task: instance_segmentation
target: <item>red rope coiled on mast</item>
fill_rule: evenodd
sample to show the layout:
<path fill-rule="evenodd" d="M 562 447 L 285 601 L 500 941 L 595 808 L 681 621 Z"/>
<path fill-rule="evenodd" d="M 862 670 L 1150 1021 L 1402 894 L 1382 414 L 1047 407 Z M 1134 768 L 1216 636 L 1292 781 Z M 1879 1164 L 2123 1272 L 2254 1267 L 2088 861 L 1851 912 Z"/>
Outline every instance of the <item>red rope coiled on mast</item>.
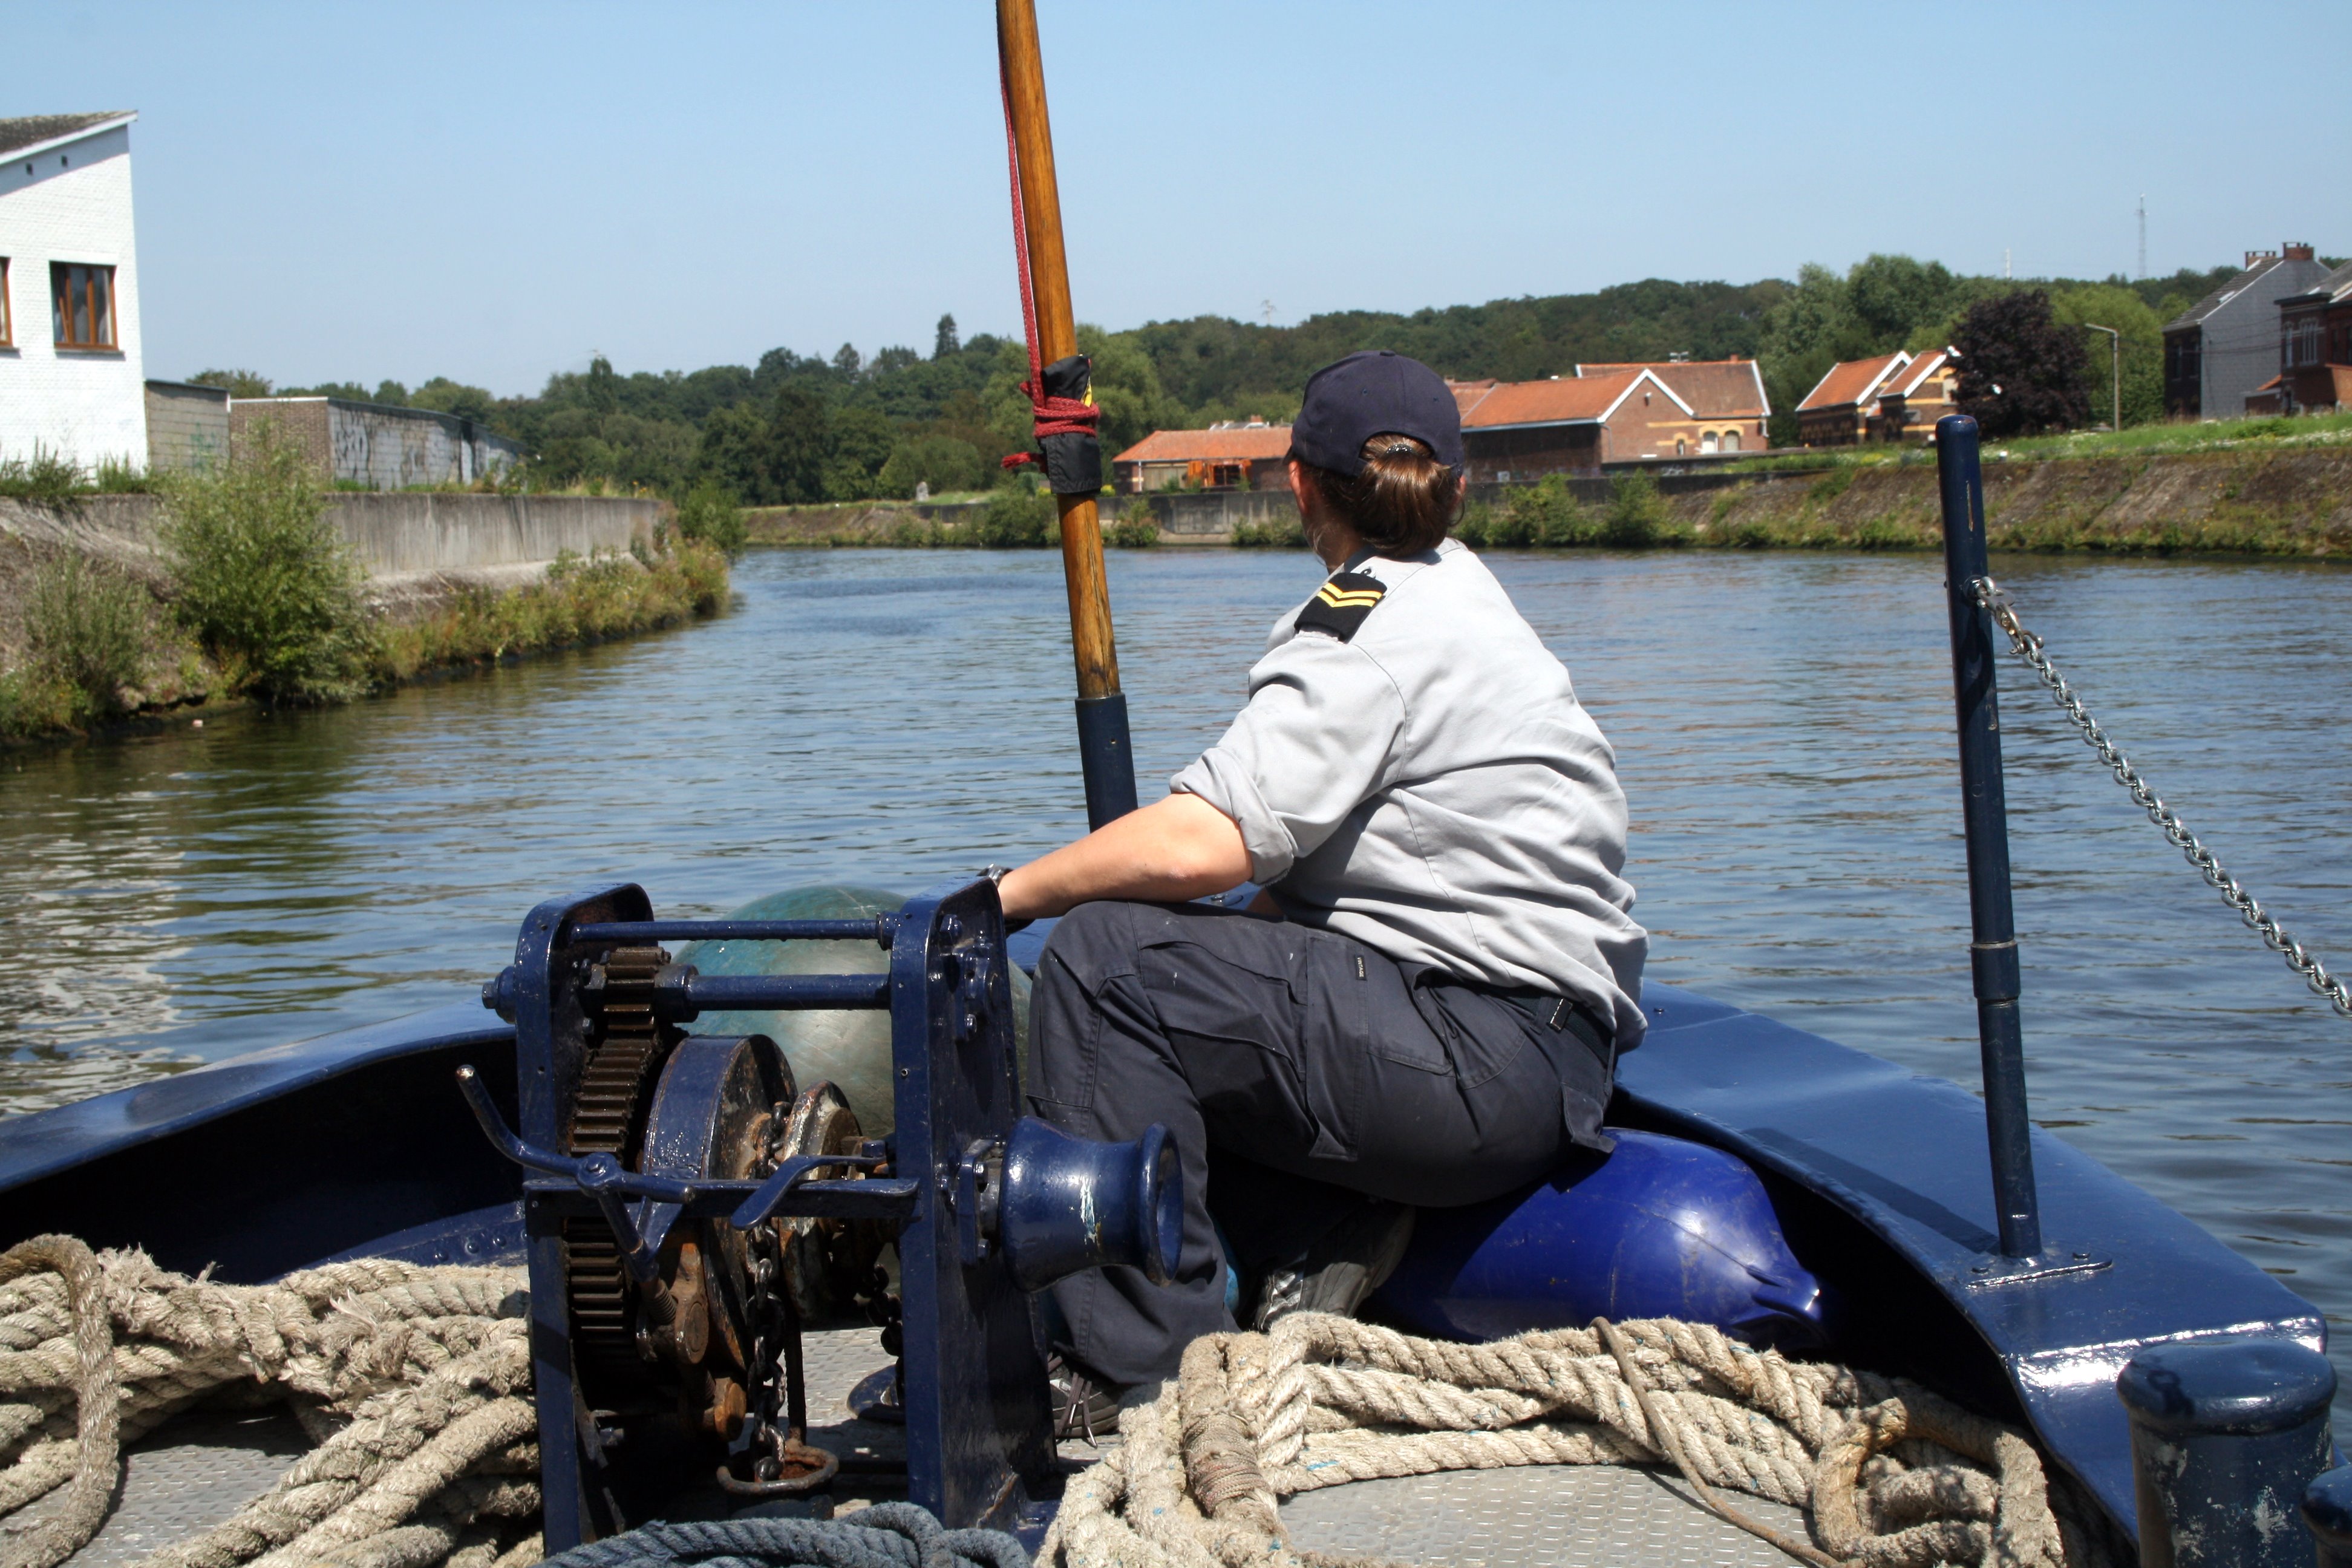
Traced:
<path fill-rule="evenodd" d="M 1047 437 L 1069 435 L 1096 436 L 1102 412 L 1089 396 L 1081 399 L 1046 395 L 1044 386 L 1044 367 L 1040 358 L 1034 290 L 1021 177 L 1020 156 L 1010 98 L 1009 79 L 1000 60 L 1000 90 L 1005 122 L 1017 269 L 1030 376 L 1018 388 L 1031 400 L 1034 435 L 1041 444 Z M 1038 452 L 1022 451 L 1003 457 L 1001 465 L 1008 469 L 1042 461 Z"/>

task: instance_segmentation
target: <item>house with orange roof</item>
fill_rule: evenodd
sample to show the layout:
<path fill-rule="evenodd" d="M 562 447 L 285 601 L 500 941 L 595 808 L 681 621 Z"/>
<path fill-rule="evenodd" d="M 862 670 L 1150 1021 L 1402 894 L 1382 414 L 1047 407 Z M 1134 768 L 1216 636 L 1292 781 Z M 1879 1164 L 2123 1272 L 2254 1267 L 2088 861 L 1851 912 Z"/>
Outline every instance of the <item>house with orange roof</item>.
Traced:
<path fill-rule="evenodd" d="M 1604 464 L 1668 455 L 1660 451 L 1657 426 L 1676 426 L 1697 418 L 1696 412 L 1652 370 L 1643 366 L 1605 374 L 1513 383 L 1454 384 L 1457 404 L 1463 407 L 1463 433 L 1469 478 L 1473 483 L 1528 481 L 1549 475 L 1597 475 Z"/>
<path fill-rule="evenodd" d="M 1640 456 L 1664 458 L 1762 450 L 1769 445 L 1767 428 L 1771 408 L 1756 361 L 1734 357 L 1722 360 L 1579 363 L 1576 368 L 1578 378 L 1597 377 L 1646 370 L 1670 389 L 1690 416 L 1654 404 L 1648 441 Z"/>
<path fill-rule="evenodd" d="M 1801 444 L 1810 447 L 1859 444 L 1870 435 L 1872 418 L 1878 411 L 1878 398 L 1889 381 L 1912 363 L 1914 356 L 1899 350 L 1890 353 L 1833 365 L 1797 405 Z"/>
<path fill-rule="evenodd" d="M 1290 444 L 1290 426 L 1253 418 L 1245 422 L 1219 423 L 1202 430 L 1158 430 L 1113 458 L 1114 486 L 1121 493 L 1139 493 L 1191 486 L 1202 489 L 1287 488 L 1286 458 Z"/>
<path fill-rule="evenodd" d="M 1941 416 L 1958 412 L 1958 352 L 1948 347 L 1922 353 L 1884 381 L 1877 395 L 1877 408 L 1870 421 L 1871 439 L 1931 441 L 1936 423 Z"/>

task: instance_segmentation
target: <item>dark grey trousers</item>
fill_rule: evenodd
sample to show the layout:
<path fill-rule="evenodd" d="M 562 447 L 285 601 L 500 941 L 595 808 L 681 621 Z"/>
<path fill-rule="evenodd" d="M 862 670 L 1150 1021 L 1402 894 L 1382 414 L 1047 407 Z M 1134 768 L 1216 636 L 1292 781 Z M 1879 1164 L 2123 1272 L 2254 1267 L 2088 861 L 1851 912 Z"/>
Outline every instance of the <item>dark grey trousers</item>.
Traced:
<path fill-rule="evenodd" d="M 1184 1345 L 1200 1333 L 1229 1330 L 1218 1222 L 1247 1268 L 1276 1263 L 1314 1239 L 1363 1194 L 1431 1208 L 1479 1202 L 1540 1177 L 1571 1142 L 1594 1141 L 1610 1092 L 1609 1066 L 1572 1033 L 1547 1027 L 1507 1002 L 1428 967 L 1404 966 L 1347 937 L 1205 906 L 1104 902 L 1081 906 L 1062 920 L 1045 946 L 1033 1002 L 1030 1098 L 1038 1115 L 1086 1138 L 1128 1141 L 1156 1121 L 1169 1127 L 1181 1154 L 1186 1189 L 1182 1262 L 1175 1283 L 1160 1289 L 1131 1268 L 1088 1271 L 1053 1288 L 1075 1357 L 1107 1380 L 1124 1384 L 1172 1375 Z"/>

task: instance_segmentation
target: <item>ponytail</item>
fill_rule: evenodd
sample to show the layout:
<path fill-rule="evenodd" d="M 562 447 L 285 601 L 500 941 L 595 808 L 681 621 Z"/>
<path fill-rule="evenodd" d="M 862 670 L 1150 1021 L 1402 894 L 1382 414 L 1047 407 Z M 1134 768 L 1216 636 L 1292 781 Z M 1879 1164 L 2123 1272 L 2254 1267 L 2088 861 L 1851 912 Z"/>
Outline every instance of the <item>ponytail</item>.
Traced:
<path fill-rule="evenodd" d="M 1346 523 L 1377 553 L 1393 558 L 1410 558 L 1433 548 L 1444 539 L 1457 514 L 1461 495 L 1460 470 L 1440 464 L 1429 445 L 1417 438 L 1394 432 L 1370 437 L 1361 449 L 1363 468 L 1352 476 L 1320 468 L 1292 453 L 1310 479 L 1324 508 Z"/>

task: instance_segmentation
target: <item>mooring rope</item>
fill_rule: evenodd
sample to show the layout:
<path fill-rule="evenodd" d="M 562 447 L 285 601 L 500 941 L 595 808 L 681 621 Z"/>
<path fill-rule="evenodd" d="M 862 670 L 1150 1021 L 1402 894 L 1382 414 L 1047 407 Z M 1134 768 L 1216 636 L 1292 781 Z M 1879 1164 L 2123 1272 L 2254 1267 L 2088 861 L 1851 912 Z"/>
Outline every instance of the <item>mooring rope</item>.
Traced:
<path fill-rule="evenodd" d="M 2125 1560 L 2101 1514 L 2063 1478 L 2050 1478 L 2024 1436 L 1910 1384 L 1753 1350 L 1706 1326 L 1656 1320 L 1540 1332 L 1477 1346 L 1424 1340 L 1331 1315 L 1294 1314 L 1265 1333 L 1215 1334 L 1195 1341 L 1156 1402 L 1123 1413 L 1120 1446 L 1071 1482 L 1040 1560 L 1069 1568 L 1295 1568 L 1333 1561 L 1293 1548 L 1276 1509 L 1279 1498 L 1349 1481 L 1534 1464 L 1670 1464 L 1725 1518 L 1811 1563 L 1886 1568 L 1995 1563 L 2021 1568 L 2105 1568 Z M 1808 1510 L 1816 1541 L 1805 1542 L 1752 1518 L 1721 1494 L 1738 1491 Z"/>
<path fill-rule="evenodd" d="M 1484 1345 L 1430 1341 L 1330 1315 L 1294 1314 L 1265 1333 L 1198 1339 L 1157 1402 L 1124 1413 L 1121 1445 L 1070 1482 L 1045 1560 L 1078 1568 L 1292 1568 L 1323 1560 L 1291 1549 L 1278 1499 L 1352 1480 L 1539 1464 L 1669 1465 L 1720 1515 L 1821 1568 L 1925 1568 L 1933 1563 L 2103 1568 L 2124 1560 L 2100 1514 L 2018 1434 L 1910 1384 L 1751 1349 L 1706 1326 L 1656 1320 L 1540 1332 Z M 47 1235 L 0 1253 L 0 1517 L 62 1489 L 66 1495 L 32 1528 L 0 1528 L 0 1568 L 51 1568 L 93 1539 L 121 1483 L 121 1447 L 207 1397 L 289 1404 L 316 1445 L 264 1496 L 219 1526 L 151 1556 L 142 1568 L 524 1568 L 541 1562 L 535 1415 L 530 1403 L 527 1305 L 520 1271 L 362 1260 L 307 1270 L 267 1286 L 235 1286 L 165 1272 L 140 1251 L 97 1253 L 72 1238 Z M 1020 1568 L 1017 1542 L 992 1532 L 943 1531 L 920 1510 L 876 1509 L 834 1521 L 763 1521 L 653 1527 L 563 1556 L 565 1568 L 802 1563 L 844 1568 Z M 1738 1492 L 1807 1510 L 1811 1542 L 1756 1519 L 1731 1499 Z"/>
<path fill-rule="evenodd" d="M 138 1250 L 98 1254 L 73 1237 L 44 1235 L 0 1255 L 0 1517 L 66 1487 L 66 1502 L 36 1527 L 0 1535 L 0 1568 L 51 1568 L 94 1537 L 121 1479 L 121 1447 L 208 1396 L 236 1394 L 289 1404 L 315 1445 L 268 1493 L 223 1524 L 148 1558 L 147 1568 L 305 1568 L 331 1562 L 341 1568 L 521 1568 L 539 1560 L 536 1421 L 530 1401 L 527 1304 L 521 1271 L 361 1260 L 302 1271 L 268 1286 L 232 1286 L 166 1272 Z"/>
<path fill-rule="evenodd" d="M 547 1561 L 546 1568 L 688 1568 L 706 1563 L 719 1568 L 749 1563 L 766 1568 L 1029 1568 L 1029 1557 L 1012 1534 L 986 1530 L 946 1531 L 928 1510 L 904 1502 L 872 1505 L 841 1520 L 758 1519 L 652 1525 L 579 1547 Z"/>

